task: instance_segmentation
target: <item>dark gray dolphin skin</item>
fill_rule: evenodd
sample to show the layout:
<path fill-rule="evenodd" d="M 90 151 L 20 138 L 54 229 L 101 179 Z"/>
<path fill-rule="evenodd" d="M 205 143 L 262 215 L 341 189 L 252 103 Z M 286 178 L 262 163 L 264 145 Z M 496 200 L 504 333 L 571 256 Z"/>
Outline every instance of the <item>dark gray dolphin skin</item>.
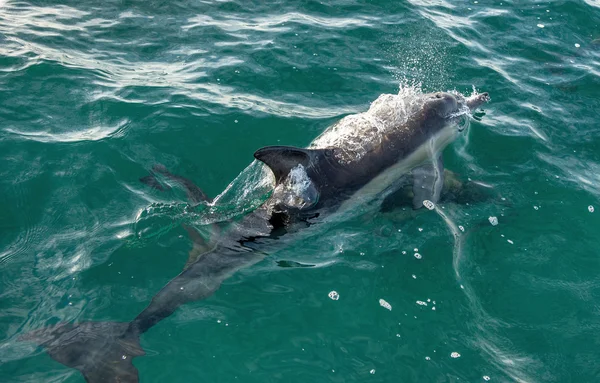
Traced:
<path fill-rule="evenodd" d="M 218 289 L 222 281 L 237 270 L 260 261 L 266 255 L 262 250 L 286 234 L 319 221 L 329 213 L 343 210 L 394 191 L 399 179 L 411 175 L 413 179 L 413 208 L 420 208 L 425 200 L 437 202 L 441 192 L 444 171 L 440 155 L 443 148 L 455 138 L 464 126 L 461 122 L 462 117 L 489 100 L 487 92 L 466 98 L 456 93 L 433 93 L 407 99 L 397 95 L 381 95 L 367 112 L 346 117 L 329 128 L 307 148 L 279 146 L 263 147 L 254 154 L 255 158 L 265 163 L 273 172 L 276 183 L 272 194 L 264 204 L 244 217 L 229 233 L 218 238 L 206 252 L 160 290 L 153 298 L 149 306 L 129 323 L 103 322 L 64 323 L 27 333 L 21 339 L 38 342 L 53 359 L 80 371 L 88 383 L 112 382 L 129 383 L 139 381 L 138 372 L 132 362 L 133 358 L 144 354 L 139 342 L 140 335 L 170 315 L 182 304 L 207 298 Z M 160 167 L 156 171 L 187 187 L 192 200 L 207 199 L 206 195 L 194 185 Z M 158 187 L 156 180 L 145 178 L 148 184 Z"/>

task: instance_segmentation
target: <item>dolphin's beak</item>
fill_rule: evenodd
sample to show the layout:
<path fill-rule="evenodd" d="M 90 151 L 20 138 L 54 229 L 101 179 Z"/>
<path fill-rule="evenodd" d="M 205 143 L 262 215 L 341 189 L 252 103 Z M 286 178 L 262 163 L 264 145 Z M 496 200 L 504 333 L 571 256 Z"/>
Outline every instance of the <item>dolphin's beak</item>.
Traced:
<path fill-rule="evenodd" d="M 474 95 L 466 99 L 466 103 L 470 110 L 473 111 L 486 102 L 490 100 L 489 94 L 486 92 L 483 93 Z"/>

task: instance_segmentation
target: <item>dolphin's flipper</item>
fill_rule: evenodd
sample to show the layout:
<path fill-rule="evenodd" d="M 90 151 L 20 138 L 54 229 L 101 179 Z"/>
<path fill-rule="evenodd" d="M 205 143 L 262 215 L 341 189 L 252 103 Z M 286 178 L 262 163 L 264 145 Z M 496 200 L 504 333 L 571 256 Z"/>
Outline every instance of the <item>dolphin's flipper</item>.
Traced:
<path fill-rule="evenodd" d="M 157 179 L 156 174 L 159 174 L 166 178 L 179 184 L 184 188 L 190 201 L 194 203 L 207 202 L 211 202 L 211 199 L 196 185 L 190 180 L 184 177 L 172 173 L 167 170 L 165 166 L 158 164 L 153 166 L 152 170 L 150 175 L 140 178 L 141 182 L 160 191 L 170 190 L 171 187 L 163 184 Z"/>
<path fill-rule="evenodd" d="M 444 169 L 444 181 L 442 191 L 439 200 L 445 203 L 470 204 L 481 203 L 498 197 L 491 187 L 485 185 L 474 181 L 462 181 L 456 173 L 448 169 Z M 413 189 L 413 185 L 405 185 L 385 198 L 381 207 L 381 212 L 386 213 L 401 208 L 406 208 L 412 205 L 414 198 Z"/>
<path fill-rule="evenodd" d="M 317 164 L 326 157 L 333 153 L 333 149 L 306 149 L 289 146 L 270 146 L 259 149 L 254 153 L 254 157 L 267 165 L 272 171 L 275 176 L 277 184 L 288 175 L 291 170 L 298 165 L 308 168 Z"/>
<path fill-rule="evenodd" d="M 444 184 L 444 168 L 441 154 L 434 162 L 425 164 L 413 169 L 412 171 L 413 181 L 413 208 L 418 209 L 422 207 L 425 200 L 428 200 L 434 203 L 438 202 L 440 198 Z"/>
<path fill-rule="evenodd" d="M 55 360 L 69 367 L 79 370 L 83 375 L 88 383 L 101 383 L 108 382 L 135 383 L 139 381 L 137 368 L 132 364 L 133 358 L 145 354 L 139 343 L 139 336 L 128 330 L 129 323 L 109 322 L 84 322 L 77 324 L 61 324 L 51 327 L 42 329 L 23 335 L 20 340 L 33 341 L 44 347 L 48 354 Z"/>
<path fill-rule="evenodd" d="M 192 241 L 192 248 L 189 252 L 187 261 L 184 267 L 185 270 L 191 265 L 196 262 L 202 255 L 211 251 L 215 249 L 215 242 L 210 240 L 212 238 L 207 239 L 201 235 L 199 231 L 193 227 L 185 224 L 181 225 L 187 232 L 189 236 Z M 219 227 L 214 223 L 211 227 L 211 237 L 218 235 Z"/>
<path fill-rule="evenodd" d="M 481 203 L 489 200 L 498 198 L 499 197 L 490 186 L 474 181 L 462 182 L 456 178 L 451 182 L 446 182 L 441 197 L 441 202 L 452 202 L 460 204 L 470 204 Z"/>
<path fill-rule="evenodd" d="M 184 177 L 171 173 L 162 165 L 158 164 L 153 166 L 151 175 L 140 178 L 141 182 L 158 190 L 171 190 L 170 186 L 161 184 L 154 174 L 159 174 L 170 180 L 178 183 L 184 188 L 190 201 L 194 203 L 207 202 L 211 202 L 211 199 L 196 185 L 190 180 Z M 183 228 L 187 231 L 193 243 L 193 246 L 189 253 L 184 269 L 186 269 L 192 264 L 197 261 L 201 255 L 214 249 L 214 242 L 209 239 L 204 238 L 196 229 L 188 225 L 182 224 Z M 218 226 L 213 224 L 211 228 L 212 230 L 211 236 L 215 234 L 218 230 Z"/>

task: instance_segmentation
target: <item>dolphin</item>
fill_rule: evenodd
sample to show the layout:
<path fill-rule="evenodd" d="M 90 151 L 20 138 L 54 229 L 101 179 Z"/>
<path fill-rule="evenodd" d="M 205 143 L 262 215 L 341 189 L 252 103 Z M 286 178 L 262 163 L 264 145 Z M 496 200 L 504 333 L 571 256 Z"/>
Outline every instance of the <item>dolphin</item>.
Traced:
<path fill-rule="evenodd" d="M 428 201 L 435 203 L 439 201 L 444 181 L 444 171 L 441 155 L 443 149 L 465 129 L 471 112 L 489 100 L 488 92 L 465 97 L 455 92 L 437 92 L 428 94 L 398 95 L 384 94 L 374 101 L 367 112 L 347 116 L 327 129 L 306 148 L 287 146 L 268 146 L 255 151 L 254 157 L 265 164 L 273 173 L 275 185 L 271 195 L 262 205 L 242 218 L 227 234 L 219 238 L 155 295 L 148 306 L 130 322 L 97 322 L 63 323 L 24 334 L 20 339 L 37 342 L 55 360 L 69 367 L 79 370 L 88 383 L 112 382 L 131 383 L 139 381 L 138 371 L 132 362 L 133 358 L 144 355 L 139 339 L 142 334 L 173 313 L 180 305 L 210 297 L 225 279 L 235 271 L 264 259 L 267 249 L 285 235 L 316 223 L 335 213 L 351 211 L 355 206 L 383 197 L 397 190 L 408 176 L 412 178 L 413 208 L 418 209 Z M 171 174 L 165 168 L 157 168 L 158 172 L 184 184 L 193 200 L 210 200 L 201 190 L 186 180 Z M 145 178 L 146 183 L 159 187 L 155 179 Z"/>

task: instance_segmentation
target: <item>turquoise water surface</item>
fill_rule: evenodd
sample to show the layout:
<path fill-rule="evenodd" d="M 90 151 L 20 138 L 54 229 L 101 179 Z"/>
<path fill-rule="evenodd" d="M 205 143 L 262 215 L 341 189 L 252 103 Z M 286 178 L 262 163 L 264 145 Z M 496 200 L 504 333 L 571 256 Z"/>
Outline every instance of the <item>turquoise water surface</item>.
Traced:
<path fill-rule="evenodd" d="M 186 305 L 143 335 L 140 342 L 147 354 L 134 360 L 142 382 L 600 382 L 600 13 L 599 0 L 571 1 L 237 1 L 0 1 L 0 382 L 84 382 L 80 373 L 57 362 L 21 335 L 62 321 L 131 321 L 185 265 L 192 243 L 182 223 L 207 231 L 210 213 L 225 221 L 259 205 L 269 190 L 260 181 L 260 167 L 252 164 L 254 150 L 267 145 L 304 146 L 342 116 L 365 111 L 381 93 L 396 93 L 410 84 L 427 91 L 488 91 L 493 99 L 474 115 L 468 133 L 444 151 L 445 165 L 463 179 L 489 186 L 489 196 L 475 201 L 449 201 L 442 204 L 444 214 L 364 207 L 349 219 L 323 226 L 227 279 L 213 297 Z M 181 188 L 162 193 L 138 182 L 156 163 L 194 181 L 210 196 L 217 196 L 235 180 L 214 209 L 191 208 Z"/>

